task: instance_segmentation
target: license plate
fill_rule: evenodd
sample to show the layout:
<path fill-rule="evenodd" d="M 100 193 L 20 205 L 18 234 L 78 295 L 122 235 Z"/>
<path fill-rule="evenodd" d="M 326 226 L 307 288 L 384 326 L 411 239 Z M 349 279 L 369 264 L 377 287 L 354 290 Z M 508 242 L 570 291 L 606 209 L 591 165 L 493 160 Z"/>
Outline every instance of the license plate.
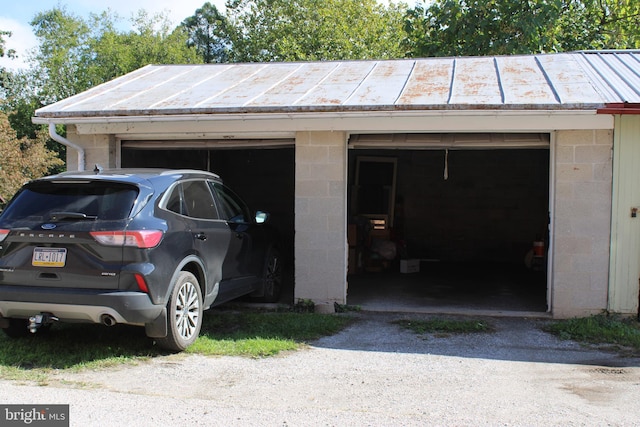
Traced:
<path fill-rule="evenodd" d="M 44 248 L 36 247 L 33 252 L 32 263 L 33 266 L 46 267 L 63 267 L 65 266 L 67 250 L 66 248 Z"/>

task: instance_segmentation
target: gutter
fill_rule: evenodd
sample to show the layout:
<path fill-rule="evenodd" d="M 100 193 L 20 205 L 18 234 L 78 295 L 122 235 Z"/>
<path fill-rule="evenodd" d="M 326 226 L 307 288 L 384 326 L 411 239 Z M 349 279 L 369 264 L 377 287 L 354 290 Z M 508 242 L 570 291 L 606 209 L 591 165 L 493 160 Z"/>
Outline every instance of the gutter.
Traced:
<path fill-rule="evenodd" d="M 56 125 L 53 123 L 49 123 L 49 134 L 52 139 L 57 142 L 68 147 L 75 149 L 78 153 L 78 171 L 84 171 L 85 167 L 85 153 L 84 149 L 80 146 L 72 142 L 60 135 L 56 131 Z"/>
<path fill-rule="evenodd" d="M 631 103 L 626 102 L 622 103 L 612 103 L 606 104 L 605 108 L 600 108 L 597 110 L 597 114 L 603 114 L 626 115 L 635 115 L 640 114 L 640 104 L 636 103 Z"/>

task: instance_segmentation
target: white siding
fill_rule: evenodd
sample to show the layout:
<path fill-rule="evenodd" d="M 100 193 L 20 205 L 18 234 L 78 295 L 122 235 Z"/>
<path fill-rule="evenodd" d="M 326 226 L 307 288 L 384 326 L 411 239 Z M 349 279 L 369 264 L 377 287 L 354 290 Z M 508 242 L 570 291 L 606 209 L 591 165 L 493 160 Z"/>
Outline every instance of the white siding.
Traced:
<path fill-rule="evenodd" d="M 611 262 L 609 300 L 609 311 L 625 314 L 637 314 L 639 301 L 640 255 L 640 210 L 636 217 L 632 217 L 632 208 L 640 208 L 640 150 L 640 116 L 636 115 L 617 116 L 616 123 L 614 149 L 613 208 L 611 250 Z"/>

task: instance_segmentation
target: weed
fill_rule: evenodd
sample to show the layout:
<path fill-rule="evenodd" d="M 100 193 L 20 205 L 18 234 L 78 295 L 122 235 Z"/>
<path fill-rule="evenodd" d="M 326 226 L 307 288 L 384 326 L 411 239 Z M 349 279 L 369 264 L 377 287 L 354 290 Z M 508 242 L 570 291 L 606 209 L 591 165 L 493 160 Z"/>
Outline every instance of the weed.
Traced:
<path fill-rule="evenodd" d="M 360 312 L 361 311 L 361 307 L 356 305 L 351 305 L 334 303 L 335 312 L 338 313 L 356 312 Z"/>
<path fill-rule="evenodd" d="M 486 321 L 477 319 L 464 320 L 437 318 L 423 320 L 410 320 L 406 319 L 398 320 L 392 323 L 397 324 L 418 334 L 436 333 L 439 336 L 446 336 L 450 334 L 488 332 L 492 331 L 492 328 Z"/>
<path fill-rule="evenodd" d="M 608 314 L 605 313 L 583 318 L 576 318 L 551 322 L 543 328 L 546 331 L 554 334 L 562 339 L 595 344 L 608 344 L 628 347 L 636 350 L 640 350 L 640 323 L 636 320 Z"/>
<path fill-rule="evenodd" d="M 294 306 L 292 307 L 292 311 L 298 313 L 313 313 L 315 310 L 315 304 L 312 300 L 308 299 L 298 299 L 298 300 Z"/>

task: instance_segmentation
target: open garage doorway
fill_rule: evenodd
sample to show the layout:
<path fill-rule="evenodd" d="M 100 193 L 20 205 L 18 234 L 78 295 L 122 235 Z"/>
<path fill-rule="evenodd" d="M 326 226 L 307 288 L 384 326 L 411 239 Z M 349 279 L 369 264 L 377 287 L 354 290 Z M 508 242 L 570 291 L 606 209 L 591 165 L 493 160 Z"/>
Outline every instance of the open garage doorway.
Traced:
<path fill-rule="evenodd" d="M 295 153 L 292 140 L 290 145 L 265 148 L 250 147 L 233 149 L 229 148 L 198 148 L 181 146 L 180 148 L 160 148 L 157 143 L 142 141 L 122 142 L 121 159 L 121 167 L 142 167 L 207 170 L 220 175 L 225 183 L 240 195 L 252 209 L 260 209 L 270 213 L 269 223 L 278 230 L 281 240 L 280 244 L 285 264 L 285 277 L 281 302 L 289 304 L 293 302 L 294 251 L 294 203 Z M 164 141 L 164 146 L 172 144 Z"/>
<path fill-rule="evenodd" d="M 365 309 L 440 312 L 547 312 L 547 256 L 549 220 L 549 173 L 550 155 L 548 135 L 536 135 L 530 144 L 499 144 L 434 146 L 393 149 L 373 147 L 361 148 L 364 139 L 351 140 L 349 154 L 349 249 L 348 304 L 361 306 Z M 508 137 L 487 134 L 477 137 L 482 141 L 507 141 Z M 447 136 L 452 142 L 456 136 Z"/>

